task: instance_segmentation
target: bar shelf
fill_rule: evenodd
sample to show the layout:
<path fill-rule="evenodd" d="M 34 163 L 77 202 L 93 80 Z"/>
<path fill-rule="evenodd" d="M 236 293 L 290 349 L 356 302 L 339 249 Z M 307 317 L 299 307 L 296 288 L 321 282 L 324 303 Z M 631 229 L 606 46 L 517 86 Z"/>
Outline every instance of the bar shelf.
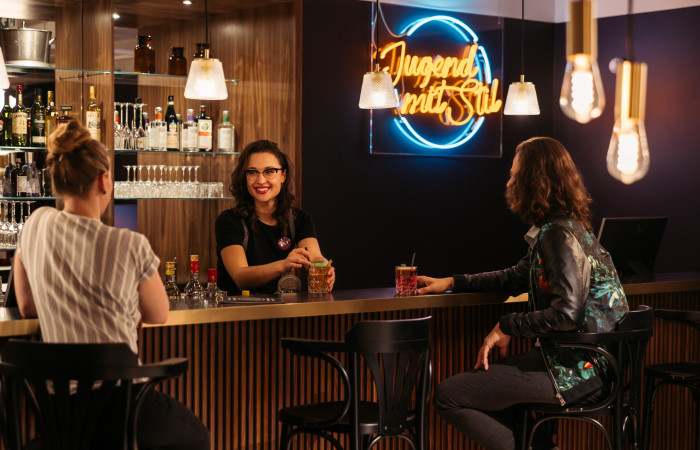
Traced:
<path fill-rule="evenodd" d="M 146 153 L 176 155 L 209 155 L 213 156 L 222 155 L 239 155 L 241 152 L 221 152 L 217 151 L 209 152 L 195 152 L 173 151 L 147 150 L 125 149 L 114 149 L 114 154 L 133 154 Z"/>

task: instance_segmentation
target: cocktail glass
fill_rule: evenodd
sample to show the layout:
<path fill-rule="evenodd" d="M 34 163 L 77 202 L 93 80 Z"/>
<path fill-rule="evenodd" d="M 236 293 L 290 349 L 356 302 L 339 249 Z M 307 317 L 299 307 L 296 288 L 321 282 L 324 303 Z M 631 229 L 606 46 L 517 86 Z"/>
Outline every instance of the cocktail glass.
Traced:
<path fill-rule="evenodd" d="M 317 261 L 311 263 L 308 269 L 308 292 L 312 294 L 325 293 L 329 293 L 329 287 L 327 283 L 329 271 L 331 266 L 325 261 Z"/>
<path fill-rule="evenodd" d="M 407 266 L 403 265 L 395 267 L 395 277 L 396 295 L 401 296 L 409 296 L 416 295 L 417 283 L 417 266 Z"/>

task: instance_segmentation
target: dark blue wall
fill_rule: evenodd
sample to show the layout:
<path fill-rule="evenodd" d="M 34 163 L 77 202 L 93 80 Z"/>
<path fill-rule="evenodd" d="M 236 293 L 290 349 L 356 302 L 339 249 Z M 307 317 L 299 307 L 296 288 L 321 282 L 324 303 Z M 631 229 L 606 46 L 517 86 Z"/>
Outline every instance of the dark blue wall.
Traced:
<path fill-rule="evenodd" d="M 604 116 L 584 126 L 565 119 L 557 104 L 563 71 L 564 25 L 526 22 L 526 80 L 535 82 L 542 114 L 536 117 L 503 117 L 503 157 L 499 159 L 370 156 L 368 152 L 368 112 L 357 108 L 362 76 L 368 67 L 371 3 L 354 0 L 335 0 L 330 8 L 326 0 L 305 0 L 303 22 L 303 207 L 314 216 L 323 253 L 333 259 L 338 271 L 337 289 L 388 286 L 393 285 L 393 265 L 407 263 L 414 251 L 420 273 L 438 276 L 503 268 L 516 262 L 526 250 L 522 235 L 528 228 L 507 210 L 503 194 L 516 144 L 537 134 L 559 138 L 570 150 L 594 198 L 597 223 L 602 216 L 650 215 L 663 214 L 672 216 L 657 266 L 662 271 L 698 270 L 698 263 L 687 252 L 700 249 L 700 235 L 681 241 L 700 217 L 691 195 L 698 194 L 700 183 L 694 180 L 694 167 L 698 167 L 698 128 L 688 118 L 692 104 L 698 104 L 698 89 L 688 80 L 700 67 L 693 45 L 700 40 L 700 31 L 689 24 L 700 19 L 700 8 L 638 16 L 638 29 L 645 34 L 636 45 L 638 58 L 649 62 L 649 105 L 647 109 L 647 128 L 652 155 L 652 168 L 645 179 L 628 188 L 606 175 L 605 156 L 612 128 L 614 75 L 602 68 L 608 102 Z M 520 20 L 504 19 L 504 86 L 520 78 Z M 611 55 L 624 56 L 624 34 L 616 28 L 625 20 L 616 18 L 600 20 L 600 59 L 605 67 Z M 694 95 L 696 101 L 680 104 Z"/>

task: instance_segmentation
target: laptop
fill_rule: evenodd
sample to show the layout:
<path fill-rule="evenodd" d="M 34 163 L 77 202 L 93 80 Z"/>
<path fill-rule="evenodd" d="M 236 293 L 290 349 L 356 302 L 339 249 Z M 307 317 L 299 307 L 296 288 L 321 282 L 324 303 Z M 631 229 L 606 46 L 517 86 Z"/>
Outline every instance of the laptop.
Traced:
<path fill-rule="evenodd" d="M 633 217 L 619 218 L 603 218 L 598 235 L 598 239 L 602 246 L 609 251 L 622 283 L 648 282 L 653 280 L 653 269 L 668 218 L 669 217 Z"/>

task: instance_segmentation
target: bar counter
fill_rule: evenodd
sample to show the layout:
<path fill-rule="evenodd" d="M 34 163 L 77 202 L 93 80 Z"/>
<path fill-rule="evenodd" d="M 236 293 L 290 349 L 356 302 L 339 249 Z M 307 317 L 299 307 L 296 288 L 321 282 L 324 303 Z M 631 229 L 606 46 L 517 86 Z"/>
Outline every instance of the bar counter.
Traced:
<path fill-rule="evenodd" d="M 280 349 L 279 340 L 283 337 L 339 340 L 359 320 L 399 319 L 433 316 L 433 342 L 434 386 L 447 377 L 471 368 L 483 339 L 503 314 L 526 311 L 525 294 L 515 298 L 500 294 L 463 293 L 396 297 L 392 288 L 337 291 L 330 294 L 282 294 L 283 303 L 256 305 L 222 305 L 206 308 L 172 310 L 165 325 L 145 326 L 139 333 L 140 355 L 143 361 L 153 362 L 177 355 L 190 358 L 190 368 L 184 376 L 164 384 L 161 389 L 189 406 L 207 425 L 212 435 L 212 449 L 275 449 L 277 445 L 277 410 L 282 406 L 321 398 L 337 389 L 337 380 L 329 380 L 327 368 L 317 362 L 291 356 Z M 658 276 L 654 282 L 624 285 L 632 309 L 640 304 L 673 309 L 700 309 L 700 273 Z M 671 388 L 660 396 L 657 402 L 651 448 L 692 448 L 693 433 L 684 432 L 694 426 L 694 404 L 688 393 Z M 700 343 L 691 332 L 656 319 L 655 334 L 648 347 L 645 365 L 684 359 L 700 360 Z M 441 420 L 430 407 L 428 422 L 429 449 L 474 449 L 478 448 Z M 585 441 L 588 448 L 605 448 L 604 440 L 596 430 L 568 421 L 560 421 L 558 443 L 561 448 L 578 448 Z M 0 308 L 0 337 L 32 334 L 38 331 L 38 319 L 21 319 L 16 308 Z M 531 348 L 527 339 L 513 339 L 509 351 L 513 353 Z M 298 448 L 312 448 L 312 442 L 303 440 Z"/>

